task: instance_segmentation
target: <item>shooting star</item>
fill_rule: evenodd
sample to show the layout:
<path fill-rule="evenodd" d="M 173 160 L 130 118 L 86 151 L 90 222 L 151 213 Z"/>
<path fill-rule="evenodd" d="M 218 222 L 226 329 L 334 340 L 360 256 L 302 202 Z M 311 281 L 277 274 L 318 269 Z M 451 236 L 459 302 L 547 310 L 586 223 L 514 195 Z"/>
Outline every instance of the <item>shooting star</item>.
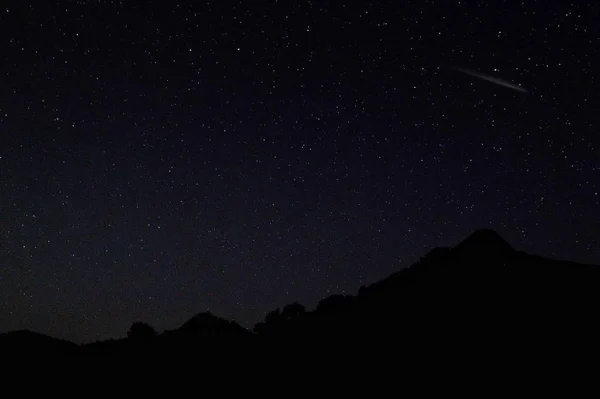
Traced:
<path fill-rule="evenodd" d="M 454 68 L 455 70 L 480 79 L 494 83 L 501 86 L 515 90 L 520 92 L 527 93 L 528 91 L 522 87 L 516 84 L 497 78 L 491 76 L 476 72 L 467 69 L 459 68 Z"/>

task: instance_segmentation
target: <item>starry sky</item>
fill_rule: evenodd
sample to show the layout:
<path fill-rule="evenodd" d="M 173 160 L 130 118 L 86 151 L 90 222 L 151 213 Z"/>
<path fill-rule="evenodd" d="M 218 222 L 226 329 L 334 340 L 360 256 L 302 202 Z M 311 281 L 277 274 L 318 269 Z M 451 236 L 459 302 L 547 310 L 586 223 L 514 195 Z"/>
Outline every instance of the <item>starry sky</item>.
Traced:
<path fill-rule="evenodd" d="M 147 321 L 159 331 L 175 328 L 196 314 L 207 310 L 251 328 L 266 312 L 297 300 L 311 309 L 321 297 L 341 293 L 355 294 L 358 289 L 411 264 L 433 247 L 453 245 L 477 228 L 492 227 L 518 248 L 541 255 L 600 264 L 600 125 L 599 38 L 600 2 L 536 1 L 285 1 L 281 0 L 207 1 L 58 1 L 3 1 L 0 14 L 0 198 L 0 332 L 24 328 L 79 342 L 123 337 L 133 321 Z"/>

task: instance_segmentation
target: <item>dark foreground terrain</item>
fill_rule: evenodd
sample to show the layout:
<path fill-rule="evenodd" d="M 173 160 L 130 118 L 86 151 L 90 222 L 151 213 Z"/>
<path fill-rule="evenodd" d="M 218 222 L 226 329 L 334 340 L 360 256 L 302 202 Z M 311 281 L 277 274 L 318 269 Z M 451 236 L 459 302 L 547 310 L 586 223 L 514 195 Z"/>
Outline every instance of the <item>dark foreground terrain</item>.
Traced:
<path fill-rule="evenodd" d="M 537 358 L 558 356 L 563 352 L 588 352 L 600 336 L 600 328 L 597 322 L 600 302 L 600 267 L 544 258 L 515 250 L 493 230 L 478 230 L 453 248 L 436 248 L 423 257 L 419 262 L 369 286 L 361 287 L 357 295 L 334 295 L 321 300 L 314 311 L 307 311 L 299 303 L 289 304 L 270 313 L 251 332 L 234 323 L 208 313 L 199 314 L 177 329 L 158 334 L 145 323 L 133 323 L 127 338 L 79 345 L 27 331 L 16 331 L 0 335 L 0 352 L 4 355 L 89 356 L 102 355 L 125 356 L 168 355 L 202 356 L 203 362 L 211 357 L 231 359 L 248 356 L 245 365 L 268 355 L 283 359 L 337 359 L 341 356 L 357 359 L 388 357 L 388 361 L 399 362 L 410 357 L 424 360 L 431 356 L 470 360 L 517 356 Z"/>

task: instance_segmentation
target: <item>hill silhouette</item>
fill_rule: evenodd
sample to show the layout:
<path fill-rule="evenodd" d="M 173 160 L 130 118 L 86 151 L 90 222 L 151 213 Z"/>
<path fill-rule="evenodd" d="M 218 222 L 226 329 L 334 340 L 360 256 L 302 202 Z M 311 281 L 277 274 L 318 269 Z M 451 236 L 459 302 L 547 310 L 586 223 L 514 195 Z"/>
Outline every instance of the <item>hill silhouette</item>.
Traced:
<path fill-rule="evenodd" d="M 361 287 L 357 295 L 333 295 L 321 300 L 313 311 L 307 311 L 300 303 L 292 303 L 268 313 L 263 322 L 257 323 L 252 332 L 231 321 L 220 318 L 207 312 L 196 315 L 177 329 L 157 334 L 151 326 L 139 322 L 133 323 L 127 338 L 80 345 L 29 332 L 16 332 L 0 335 L 0 349 L 5 353 L 39 353 L 88 355 L 99 354 L 114 354 L 199 353 L 218 356 L 231 352 L 250 355 L 269 353 L 281 356 L 350 352 L 359 355 L 369 353 L 390 353 L 422 356 L 426 353 L 445 353 L 463 356 L 488 356 L 525 351 L 541 351 L 556 347 L 557 340 L 580 345 L 595 339 L 600 331 L 595 320 L 600 299 L 600 266 L 588 265 L 545 258 L 516 250 L 493 230 L 485 229 L 476 231 L 453 248 L 435 248 L 413 265 L 371 285 Z"/>
<path fill-rule="evenodd" d="M 80 353 L 81 349 L 77 344 L 64 340 L 54 338 L 41 334 L 27 330 L 20 330 L 6 333 L 0 334 L 0 350 L 3 355 L 15 355 L 19 356 L 30 355 L 39 355 L 52 356 L 65 354 L 70 355 L 74 355 Z"/>

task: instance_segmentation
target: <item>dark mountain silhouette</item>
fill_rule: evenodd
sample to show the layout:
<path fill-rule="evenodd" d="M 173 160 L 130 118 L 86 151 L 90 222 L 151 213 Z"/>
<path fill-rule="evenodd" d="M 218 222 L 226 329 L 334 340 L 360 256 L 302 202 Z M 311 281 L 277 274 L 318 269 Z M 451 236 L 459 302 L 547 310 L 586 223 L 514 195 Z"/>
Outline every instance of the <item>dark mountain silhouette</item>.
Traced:
<path fill-rule="evenodd" d="M 156 336 L 157 334 L 154 328 L 146 323 L 140 322 L 135 322 L 127 333 L 127 337 L 131 339 L 146 341 L 146 340 L 150 340 Z"/>
<path fill-rule="evenodd" d="M 463 261 L 467 260 L 476 261 L 484 261 L 492 256 L 497 259 L 508 259 L 513 255 L 515 250 L 495 231 L 490 229 L 482 229 L 476 231 L 452 249 L 453 253 Z"/>
<path fill-rule="evenodd" d="M 54 338 L 41 334 L 27 330 L 20 330 L 6 333 L 0 335 L 0 353 L 5 356 L 10 355 L 24 356 L 25 355 L 55 355 L 68 354 L 75 355 L 81 353 L 81 348 L 77 345 L 71 342 Z"/>
<path fill-rule="evenodd" d="M 213 315 L 209 312 L 205 312 L 197 315 L 185 323 L 178 329 L 173 331 L 174 334 L 190 336 L 217 337 L 232 337 L 234 338 L 246 336 L 250 333 L 238 324 L 234 322 L 223 319 Z"/>
<path fill-rule="evenodd" d="M 137 354 L 148 352 L 155 354 L 166 352 L 178 352 L 201 351 L 204 356 L 212 354 L 216 355 L 221 351 L 231 348 L 240 349 L 240 345 L 246 345 L 254 336 L 251 332 L 245 329 L 235 322 L 220 318 L 208 312 L 204 312 L 193 317 L 175 330 L 169 330 L 157 335 L 154 328 L 145 323 L 135 322 L 128 332 L 128 337 L 123 339 L 103 341 L 81 346 L 84 354 Z"/>
<path fill-rule="evenodd" d="M 216 356 L 228 350 L 241 350 L 243 345 L 247 345 L 253 337 L 252 333 L 245 329 L 235 322 L 220 318 L 208 312 L 204 312 L 195 316 L 185 323 L 179 328 L 174 330 L 166 331 L 158 337 L 156 349 L 167 352 L 178 351 L 184 352 L 193 351 L 198 351 L 202 352 L 204 356 L 214 355 Z"/>
<path fill-rule="evenodd" d="M 270 353 L 276 356 L 296 358 L 318 354 L 332 357 L 334 353 L 352 353 L 357 356 L 380 355 L 404 357 L 446 354 L 450 357 L 482 357 L 507 356 L 511 353 L 556 352 L 559 342 L 575 346 L 595 341 L 600 331 L 595 319 L 600 303 L 600 267 L 539 257 L 516 250 L 493 230 L 483 229 L 475 232 L 453 248 L 435 248 L 413 265 L 371 285 L 361 287 L 357 295 L 333 295 L 320 301 L 314 311 L 306 311 L 302 304 L 292 303 L 268 313 L 264 322 L 257 323 L 252 333 L 234 322 L 206 313 L 198 314 L 177 329 L 157 334 L 151 326 L 138 322 L 132 325 L 127 338 L 101 342 L 80 346 L 31 333 L 16 332 L 0 336 L 0 350 L 9 346 L 18 351 L 91 354 L 192 353 L 221 356 L 225 353 L 253 355 Z"/>

